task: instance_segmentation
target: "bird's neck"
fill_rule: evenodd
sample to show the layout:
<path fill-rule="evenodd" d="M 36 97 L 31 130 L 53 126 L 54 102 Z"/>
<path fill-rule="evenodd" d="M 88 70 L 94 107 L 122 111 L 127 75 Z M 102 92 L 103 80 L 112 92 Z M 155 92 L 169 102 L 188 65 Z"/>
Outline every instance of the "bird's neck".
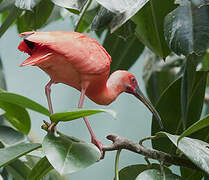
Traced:
<path fill-rule="evenodd" d="M 107 105 L 114 101 L 119 95 L 119 94 L 123 92 L 123 88 L 121 86 L 119 80 L 118 82 L 118 78 L 114 73 L 112 74 L 111 74 L 109 78 L 104 85 L 105 86 L 101 89 L 102 90 L 95 95 L 94 93 L 94 96 L 90 97 L 88 97 L 96 103 L 102 105 Z"/>

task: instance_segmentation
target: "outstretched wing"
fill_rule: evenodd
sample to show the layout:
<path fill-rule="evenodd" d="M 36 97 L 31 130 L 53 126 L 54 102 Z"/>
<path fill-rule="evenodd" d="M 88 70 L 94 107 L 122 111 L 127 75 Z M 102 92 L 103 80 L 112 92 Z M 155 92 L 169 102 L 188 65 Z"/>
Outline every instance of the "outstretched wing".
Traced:
<path fill-rule="evenodd" d="M 81 73 L 94 74 L 98 74 L 109 71 L 110 69 L 111 57 L 101 45 L 94 39 L 86 35 L 80 33 L 74 32 L 57 31 L 53 32 L 29 32 L 21 33 L 20 35 L 26 38 L 20 44 L 18 48 L 22 51 L 27 52 L 29 55 L 33 55 L 33 47 L 39 47 L 36 49 L 48 49 L 45 53 L 57 53 L 65 56 L 72 65 L 77 71 Z M 29 44 L 33 42 L 35 44 Z"/>

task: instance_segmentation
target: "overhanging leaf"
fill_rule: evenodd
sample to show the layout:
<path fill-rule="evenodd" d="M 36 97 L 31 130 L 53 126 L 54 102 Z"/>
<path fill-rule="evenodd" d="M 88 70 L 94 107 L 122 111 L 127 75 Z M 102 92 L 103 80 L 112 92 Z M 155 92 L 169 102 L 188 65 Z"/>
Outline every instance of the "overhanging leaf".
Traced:
<path fill-rule="evenodd" d="M 41 145 L 36 143 L 22 143 L 12 146 L 4 148 L 1 148 L 0 151 L 0 167 L 4 166 L 15 160 L 24 155 L 32 151 L 41 147 Z"/>
<path fill-rule="evenodd" d="M 199 54 L 203 53 L 208 46 L 209 44 L 209 7 L 207 6 L 203 6 L 199 7 L 195 6 L 192 2 L 188 1 L 184 1 L 183 5 L 181 5 L 173 11 L 166 16 L 164 26 L 165 37 L 168 44 L 171 49 L 177 54 L 183 54 L 187 56 L 187 55 L 192 53 Z"/>
<path fill-rule="evenodd" d="M 16 131 L 10 127 L 6 126 L 0 126 L 0 142 L 6 147 L 19 143 L 27 142 L 28 140 L 27 136 L 22 133 L 21 133 L 17 131 Z"/>
<path fill-rule="evenodd" d="M 36 5 L 33 9 L 33 11 L 26 11 L 22 16 L 17 19 L 17 27 L 19 32 L 22 32 L 35 30 L 42 27 L 46 24 L 47 21 L 50 16 L 53 9 L 54 5 L 50 0 L 42 0 L 41 2 Z"/>
<path fill-rule="evenodd" d="M 15 0 L 15 6 L 20 9 L 27 10 L 32 10 L 34 6 L 38 4 L 40 1 L 41 0 Z"/>
<path fill-rule="evenodd" d="M 196 139 L 189 138 L 185 137 L 180 140 L 182 141 L 179 141 L 178 146 L 177 143 L 179 136 L 173 135 L 165 132 L 161 132 L 158 134 L 167 136 L 174 145 L 178 147 L 179 150 L 189 159 L 197 166 L 200 168 L 207 174 L 209 173 L 209 152 L 208 150 L 209 144 L 203 141 Z"/>
<path fill-rule="evenodd" d="M 54 168 L 61 174 L 65 174 L 75 172 L 85 168 L 91 165 L 99 160 L 101 155 L 98 148 L 95 145 L 78 140 L 77 139 L 68 137 L 64 135 L 60 135 L 59 137 L 54 136 L 52 133 L 48 133 L 45 137 L 43 141 L 42 147 L 45 154 L 47 158 Z"/>
<path fill-rule="evenodd" d="M 164 179 L 164 177 L 161 171 L 156 169 L 151 169 L 143 171 L 141 174 L 139 174 L 135 180 L 160 180 Z M 179 176 L 175 174 L 171 173 L 165 173 L 165 179 L 168 180 L 182 180 L 184 179 Z"/>
<path fill-rule="evenodd" d="M 20 15 L 22 11 L 19 9 L 13 6 L 9 12 L 8 16 L 6 18 L 3 23 L 0 27 L 0 37 L 3 35 L 10 26 Z"/>
<path fill-rule="evenodd" d="M 75 0 L 77 1 L 73 0 L 52 0 L 53 3 L 61 7 L 72 9 L 76 10 L 76 11 L 80 12 L 84 5 L 86 4 L 87 0 Z"/>
<path fill-rule="evenodd" d="M 105 112 L 111 114 L 114 118 L 116 115 L 117 114 L 113 111 L 108 109 L 97 109 L 99 110 L 93 109 L 90 110 L 86 109 L 78 109 L 73 111 L 60 113 L 55 113 L 50 116 L 50 118 L 52 122 L 56 122 L 56 123 L 60 121 L 69 121 L 77 119 L 85 116 L 89 116 L 95 114 L 103 112 Z"/>
<path fill-rule="evenodd" d="M 139 11 L 138 11 L 136 15 L 131 18 L 137 26 L 136 30 L 136 34 L 143 43 L 150 49 L 155 53 L 162 58 L 166 58 L 170 53 L 171 52 L 167 45 L 166 41 L 165 41 L 163 29 L 164 17 L 176 7 L 175 3 L 174 5 L 174 0 L 165 1 L 163 0 L 151 0 Z"/>
<path fill-rule="evenodd" d="M 28 98 L 17 94 L 11 93 L 4 91 L 2 92 L 0 92 L 0 101 L 2 101 L 18 105 L 24 108 L 27 108 L 35 111 L 45 115 L 48 116 L 50 115 L 48 109 L 47 109 L 34 101 Z"/>
<path fill-rule="evenodd" d="M 13 6 L 15 2 L 15 0 L 4 0 L 0 2 L 0 13 L 10 10 Z"/>
<path fill-rule="evenodd" d="M 46 157 L 44 157 L 38 161 L 31 171 L 28 177 L 27 176 L 27 180 L 39 180 L 43 178 L 44 176 L 45 175 L 53 169 L 52 165 L 51 165 Z"/>

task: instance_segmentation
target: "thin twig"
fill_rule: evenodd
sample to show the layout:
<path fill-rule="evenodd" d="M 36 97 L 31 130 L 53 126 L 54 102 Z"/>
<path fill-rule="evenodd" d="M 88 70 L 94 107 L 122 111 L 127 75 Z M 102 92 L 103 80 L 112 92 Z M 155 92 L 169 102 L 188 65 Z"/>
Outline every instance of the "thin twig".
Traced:
<path fill-rule="evenodd" d="M 114 143 L 108 146 L 103 146 L 103 151 L 112 151 L 121 149 L 125 149 L 142 155 L 148 158 L 154 159 L 156 160 L 175 165 L 191 169 L 198 171 L 202 171 L 200 168 L 193 164 L 190 160 L 176 156 L 160 151 L 153 149 L 148 148 L 141 145 L 128 139 L 121 137 L 117 135 L 112 134 L 107 136 L 107 139 L 111 140 Z"/>
<path fill-rule="evenodd" d="M 115 160 L 115 180 L 119 180 L 119 169 L 118 171 L 119 167 L 119 158 L 121 150 L 120 148 L 118 151 L 117 149 L 117 152 Z"/>

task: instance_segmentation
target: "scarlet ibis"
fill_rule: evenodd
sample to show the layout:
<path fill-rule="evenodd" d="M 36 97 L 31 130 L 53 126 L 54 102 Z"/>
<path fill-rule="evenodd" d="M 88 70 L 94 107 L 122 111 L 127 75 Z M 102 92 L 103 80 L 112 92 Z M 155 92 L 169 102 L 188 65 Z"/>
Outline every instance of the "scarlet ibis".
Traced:
<path fill-rule="evenodd" d="M 161 128 L 163 127 L 160 117 L 155 109 L 147 98 L 143 94 L 139 88 L 136 78 L 129 72 L 122 70 L 118 70 L 111 74 L 108 79 L 110 68 L 111 60 L 110 56 L 98 41 L 84 34 L 76 32 L 70 32 L 56 31 L 54 32 L 26 32 L 19 34 L 25 38 L 19 45 L 18 50 L 28 53 L 31 56 L 23 62 L 20 66 L 30 65 L 37 66 L 47 73 L 51 79 L 45 87 L 45 91 L 48 103 L 50 113 L 53 114 L 53 110 L 50 95 L 51 85 L 55 83 L 63 83 L 75 88 L 81 92 L 78 108 L 82 108 L 85 95 L 89 97 L 91 100 L 100 105 L 107 105 L 114 101 L 122 92 L 132 94 L 142 101 L 146 105 L 156 118 Z M 86 116 L 84 120 L 91 135 L 92 142 L 102 151 L 102 143 L 99 142 L 91 128 Z M 50 127 L 54 126 L 53 122 Z"/>

